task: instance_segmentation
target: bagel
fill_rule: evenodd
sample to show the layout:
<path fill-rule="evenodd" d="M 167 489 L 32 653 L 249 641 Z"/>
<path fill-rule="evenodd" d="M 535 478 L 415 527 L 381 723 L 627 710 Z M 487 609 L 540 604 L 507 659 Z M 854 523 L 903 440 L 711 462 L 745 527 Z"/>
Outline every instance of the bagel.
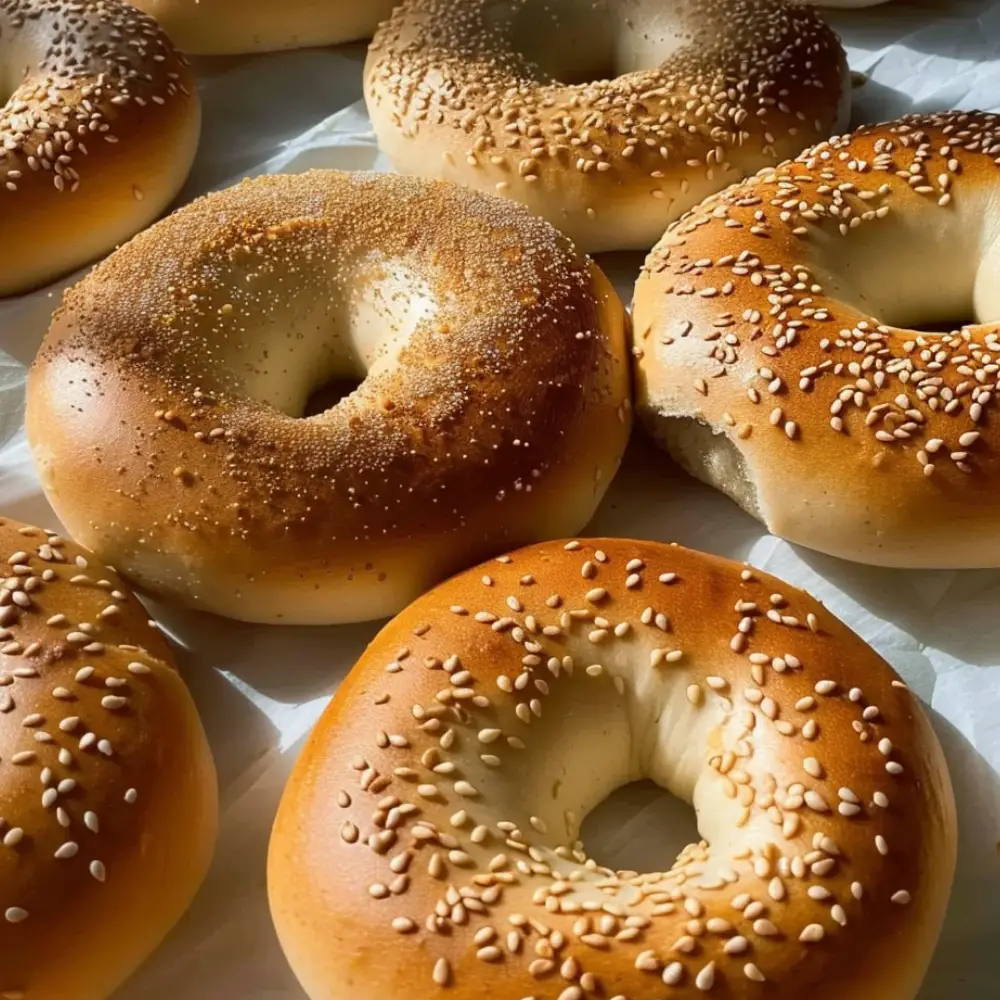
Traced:
<path fill-rule="evenodd" d="M 1000 432 L 995 401 L 1000 344 L 997 269 L 1000 264 L 1000 225 L 991 206 L 1000 194 L 1000 117 L 956 112 L 869 126 L 806 151 L 798 158 L 711 199 L 668 230 L 647 260 L 633 299 L 638 411 L 652 434 L 691 473 L 727 493 L 777 535 L 819 551 L 859 562 L 902 567 L 1000 567 Z M 953 321 L 976 320 L 958 330 Z"/>
<path fill-rule="evenodd" d="M 573 1000 L 720 997 L 783 1000 L 913 1000 L 932 954 L 949 896 L 956 858 L 956 822 L 952 790 L 942 751 L 917 700 L 882 659 L 813 599 L 776 579 L 728 561 L 657 543 L 601 539 L 537 545 L 455 577 L 414 603 L 379 633 L 323 715 L 290 776 L 273 828 L 268 865 L 269 900 L 283 950 L 311 1000 L 504 996 Z M 613 872 L 599 866 L 579 841 L 581 819 L 615 787 L 647 777 L 696 807 L 702 842 L 687 847 L 667 873 Z"/>
<path fill-rule="evenodd" d="M 55 534 L 0 518 L 0 552 L 5 576 L 0 587 L 0 799 L 0 996 L 13 1000 L 104 1000 L 158 944 L 185 911 L 207 871 L 215 841 L 218 806 L 214 765 L 193 701 L 175 667 L 169 647 L 115 572 Z"/>
<path fill-rule="evenodd" d="M 182 50 L 193 55 L 228 55 L 327 45 L 371 37 L 379 22 L 388 16 L 397 0 L 287 0 L 279 4 L 268 0 L 132 0 L 134 5 L 154 16 L 159 21 Z"/>
<path fill-rule="evenodd" d="M 181 189 L 193 161 L 200 131 L 200 104 L 190 70 L 152 19 L 121 0 L 0 0 L 0 297 L 27 292 L 96 259 L 153 221 Z"/>
<path fill-rule="evenodd" d="M 604 275 L 546 223 L 514 203 L 442 183 L 388 175 L 321 172 L 263 177 L 193 203 L 130 242 L 66 295 L 29 375 L 26 424 L 43 488 L 68 531 L 151 592 L 205 610 L 249 621 L 313 624 L 371 619 L 391 615 L 437 580 L 481 558 L 586 524 L 617 470 L 632 425 L 624 308 Z M 351 394 L 319 415 L 302 416 L 314 391 L 338 377 L 362 382 Z"/>
<path fill-rule="evenodd" d="M 374 36 L 365 69 L 365 97 L 379 145 L 399 172 L 449 179 L 483 191 L 495 191 L 528 205 L 589 252 L 651 247 L 667 224 L 710 194 L 768 164 L 774 164 L 846 124 L 851 97 L 847 62 L 835 34 L 812 10 L 776 0 L 613 0 L 558 0 L 538 5 L 519 0 L 405 0 Z"/>

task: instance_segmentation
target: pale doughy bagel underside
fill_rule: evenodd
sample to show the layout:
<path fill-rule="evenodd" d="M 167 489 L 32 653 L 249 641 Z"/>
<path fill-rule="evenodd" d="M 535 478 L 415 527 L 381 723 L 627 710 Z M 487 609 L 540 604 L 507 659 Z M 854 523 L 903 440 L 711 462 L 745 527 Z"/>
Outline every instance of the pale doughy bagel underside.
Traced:
<path fill-rule="evenodd" d="M 798 159 L 714 197 L 669 230 L 650 256 L 636 288 L 634 311 L 639 407 L 649 428 L 691 472 L 730 494 L 775 533 L 815 549 L 864 562 L 909 566 L 1000 566 L 1000 425 L 996 422 L 1000 339 L 1000 119 L 991 115 L 954 113 L 871 126 L 803 153 Z"/>
<path fill-rule="evenodd" d="M 199 104 L 189 72 L 154 21 L 121 0 L 0 0 L 0 296 L 25 291 L 97 258 L 153 220 L 181 187 L 193 158 L 200 127 Z"/>
<path fill-rule="evenodd" d="M 390 614 L 449 572 L 510 544 L 564 533 L 562 524 L 585 524 L 617 469 L 631 425 L 622 305 L 601 275 L 547 224 L 513 203 L 448 185 L 386 175 L 317 172 L 248 182 L 185 208 L 125 246 L 69 294 L 32 371 L 27 421 L 43 484 L 67 528 L 134 578 L 160 592 L 236 617 L 295 622 L 345 621 Z M 304 417 L 310 393 L 338 376 L 361 384 L 328 411 Z"/>
<path fill-rule="evenodd" d="M 812 10 L 773 0 L 685 0 L 678 2 L 559 0 L 542 4 L 511 0 L 405 0 L 374 37 L 366 67 L 366 97 L 380 144 L 400 171 L 446 178 L 522 201 L 590 251 L 650 247 L 668 223 L 709 194 L 767 164 L 777 162 L 846 124 L 850 96 L 845 58 L 834 33 Z"/>
<path fill-rule="evenodd" d="M 182 51 L 199 55 L 222 55 L 328 45 L 370 37 L 379 23 L 390 14 L 397 0 L 133 0 L 135 5 L 158 19 Z"/>
<path fill-rule="evenodd" d="M 776 580 L 729 562 L 654 543 L 610 539 L 535 546 L 458 576 L 409 607 L 374 641 L 318 725 L 288 785 L 271 846 L 269 891 L 282 945 L 312 1000 L 342 998 L 345 980 L 357 1000 L 404 994 L 412 1000 L 459 997 L 659 1000 L 708 996 L 786 1000 L 912 1000 L 934 947 L 955 867 L 954 805 L 941 751 L 913 695 L 874 652 L 811 599 Z M 612 872 L 590 860 L 578 839 L 582 818 L 615 787 L 647 777 L 694 805 L 703 842 L 686 847 L 669 872 Z"/>

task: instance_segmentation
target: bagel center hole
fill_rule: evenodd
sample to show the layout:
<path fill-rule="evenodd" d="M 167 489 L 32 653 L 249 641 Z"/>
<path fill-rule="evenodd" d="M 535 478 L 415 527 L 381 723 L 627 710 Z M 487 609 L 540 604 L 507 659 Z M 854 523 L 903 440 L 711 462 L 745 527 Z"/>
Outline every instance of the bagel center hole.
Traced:
<path fill-rule="evenodd" d="M 322 384 L 311 392 L 305 403 L 301 417 L 306 418 L 318 415 L 331 409 L 357 389 L 362 382 L 361 378 L 343 375 L 337 375 Z"/>
<path fill-rule="evenodd" d="M 944 318 L 939 320 L 914 322 L 907 325 L 905 329 L 920 333 L 937 334 L 956 332 L 965 327 L 978 325 L 984 321 L 970 315 L 960 317 Z"/>
<path fill-rule="evenodd" d="M 515 11 L 510 29 L 512 51 L 538 69 L 546 82 L 579 85 L 614 79 L 627 73 L 654 68 L 663 63 L 683 42 L 656 20 L 664 14 L 619 10 L 616 3 L 596 3 L 592 0 L 550 0 L 544 4 L 523 4 Z M 486 11 L 487 19 L 492 15 L 500 25 L 510 17 L 510 5 L 506 1 Z"/>
<path fill-rule="evenodd" d="M 697 828 L 694 808 L 648 779 L 627 784 L 615 790 L 585 817 L 581 829 L 580 837 L 588 854 L 599 864 L 612 870 L 643 873 L 668 871 L 685 847 L 702 839 Z"/>
<path fill-rule="evenodd" d="M 830 294 L 883 324 L 896 329 L 931 334 L 947 334 L 964 328 L 991 324 L 1000 320 L 1000 219 L 991 193 L 972 192 L 960 211 L 942 211 L 934 197 L 902 209 L 891 208 L 883 223 L 861 226 L 858 237 L 839 244 L 835 239 L 827 242 L 819 252 L 821 283 L 826 294 Z"/>

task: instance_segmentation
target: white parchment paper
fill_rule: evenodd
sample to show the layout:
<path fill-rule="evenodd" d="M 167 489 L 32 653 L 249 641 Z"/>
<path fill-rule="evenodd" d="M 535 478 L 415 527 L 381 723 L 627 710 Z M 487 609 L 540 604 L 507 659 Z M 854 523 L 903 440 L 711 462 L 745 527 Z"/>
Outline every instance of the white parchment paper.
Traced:
<path fill-rule="evenodd" d="M 949 758 L 959 803 L 961 831 L 959 870 L 946 928 L 920 1000 L 997 1000 L 1000 989 L 1000 572 L 905 572 L 857 567 L 779 542 L 722 496 L 688 479 L 639 437 L 588 532 L 666 539 L 750 562 L 815 594 L 892 662 L 928 705 Z M 377 624 L 322 629 L 254 627 L 152 607 L 177 642 L 183 670 L 197 698 L 217 758 L 223 806 L 222 834 L 215 864 L 191 911 L 115 1000 L 304 1000 L 283 959 L 267 913 L 264 864 L 271 821 L 282 787 L 305 734 L 377 628 Z M 364 46 L 198 63 L 206 119 L 202 149 L 181 201 L 248 175 L 322 167 L 384 170 L 360 97 Z M 855 95 L 855 124 L 910 112 L 961 108 L 1000 111 L 1000 4 L 989 0 L 900 0 L 875 9 L 830 14 L 848 48 L 852 68 L 869 75 Z M 79 275 L 37 294 L 0 302 L 0 513 L 53 527 L 56 521 L 40 492 L 23 435 L 23 379 L 62 289 Z M 589 846 L 606 865 L 638 868 L 665 865 L 694 832 L 690 812 L 646 787 L 632 786 L 613 797 L 584 827 Z M 603 261 L 627 298 L 642 256 L 620 255 Z"/>

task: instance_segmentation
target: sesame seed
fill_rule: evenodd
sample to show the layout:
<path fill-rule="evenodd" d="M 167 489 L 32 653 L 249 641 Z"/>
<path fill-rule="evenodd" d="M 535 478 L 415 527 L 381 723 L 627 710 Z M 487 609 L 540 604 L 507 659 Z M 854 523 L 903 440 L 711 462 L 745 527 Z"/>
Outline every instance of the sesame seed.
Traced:
<path fill-rule="evenodd" d="M 698 989 L 703 991 L 707 991 L 711 990 L 715 983 L 715 962 L 710 962 L 702 968 L 697 975 L 695 980 L 695 984 Z"/>
<path fill-rule="evenodd" d="M 439 986 L 445 986 L 449 984 L 451 977 L 451 966 L 447 959 L 443 958 L 439 958 L 434 965 L 432 977 L 435 984 Z"/>
<path fill-rule="evenodd" d="M 684 974 L 684 966 L 679 962 L 672 962 L 665 967 L 662 974 L 662 981 L 669 986 L 674 986 L 680 983 Z"/>
<path fill-rule="evenodd" d="M 823 777 L 823 769 L 818 760 L 812 756 L 804 760 L 803 763 L 804 770 L 813 777 L 818 779 Z"/>

